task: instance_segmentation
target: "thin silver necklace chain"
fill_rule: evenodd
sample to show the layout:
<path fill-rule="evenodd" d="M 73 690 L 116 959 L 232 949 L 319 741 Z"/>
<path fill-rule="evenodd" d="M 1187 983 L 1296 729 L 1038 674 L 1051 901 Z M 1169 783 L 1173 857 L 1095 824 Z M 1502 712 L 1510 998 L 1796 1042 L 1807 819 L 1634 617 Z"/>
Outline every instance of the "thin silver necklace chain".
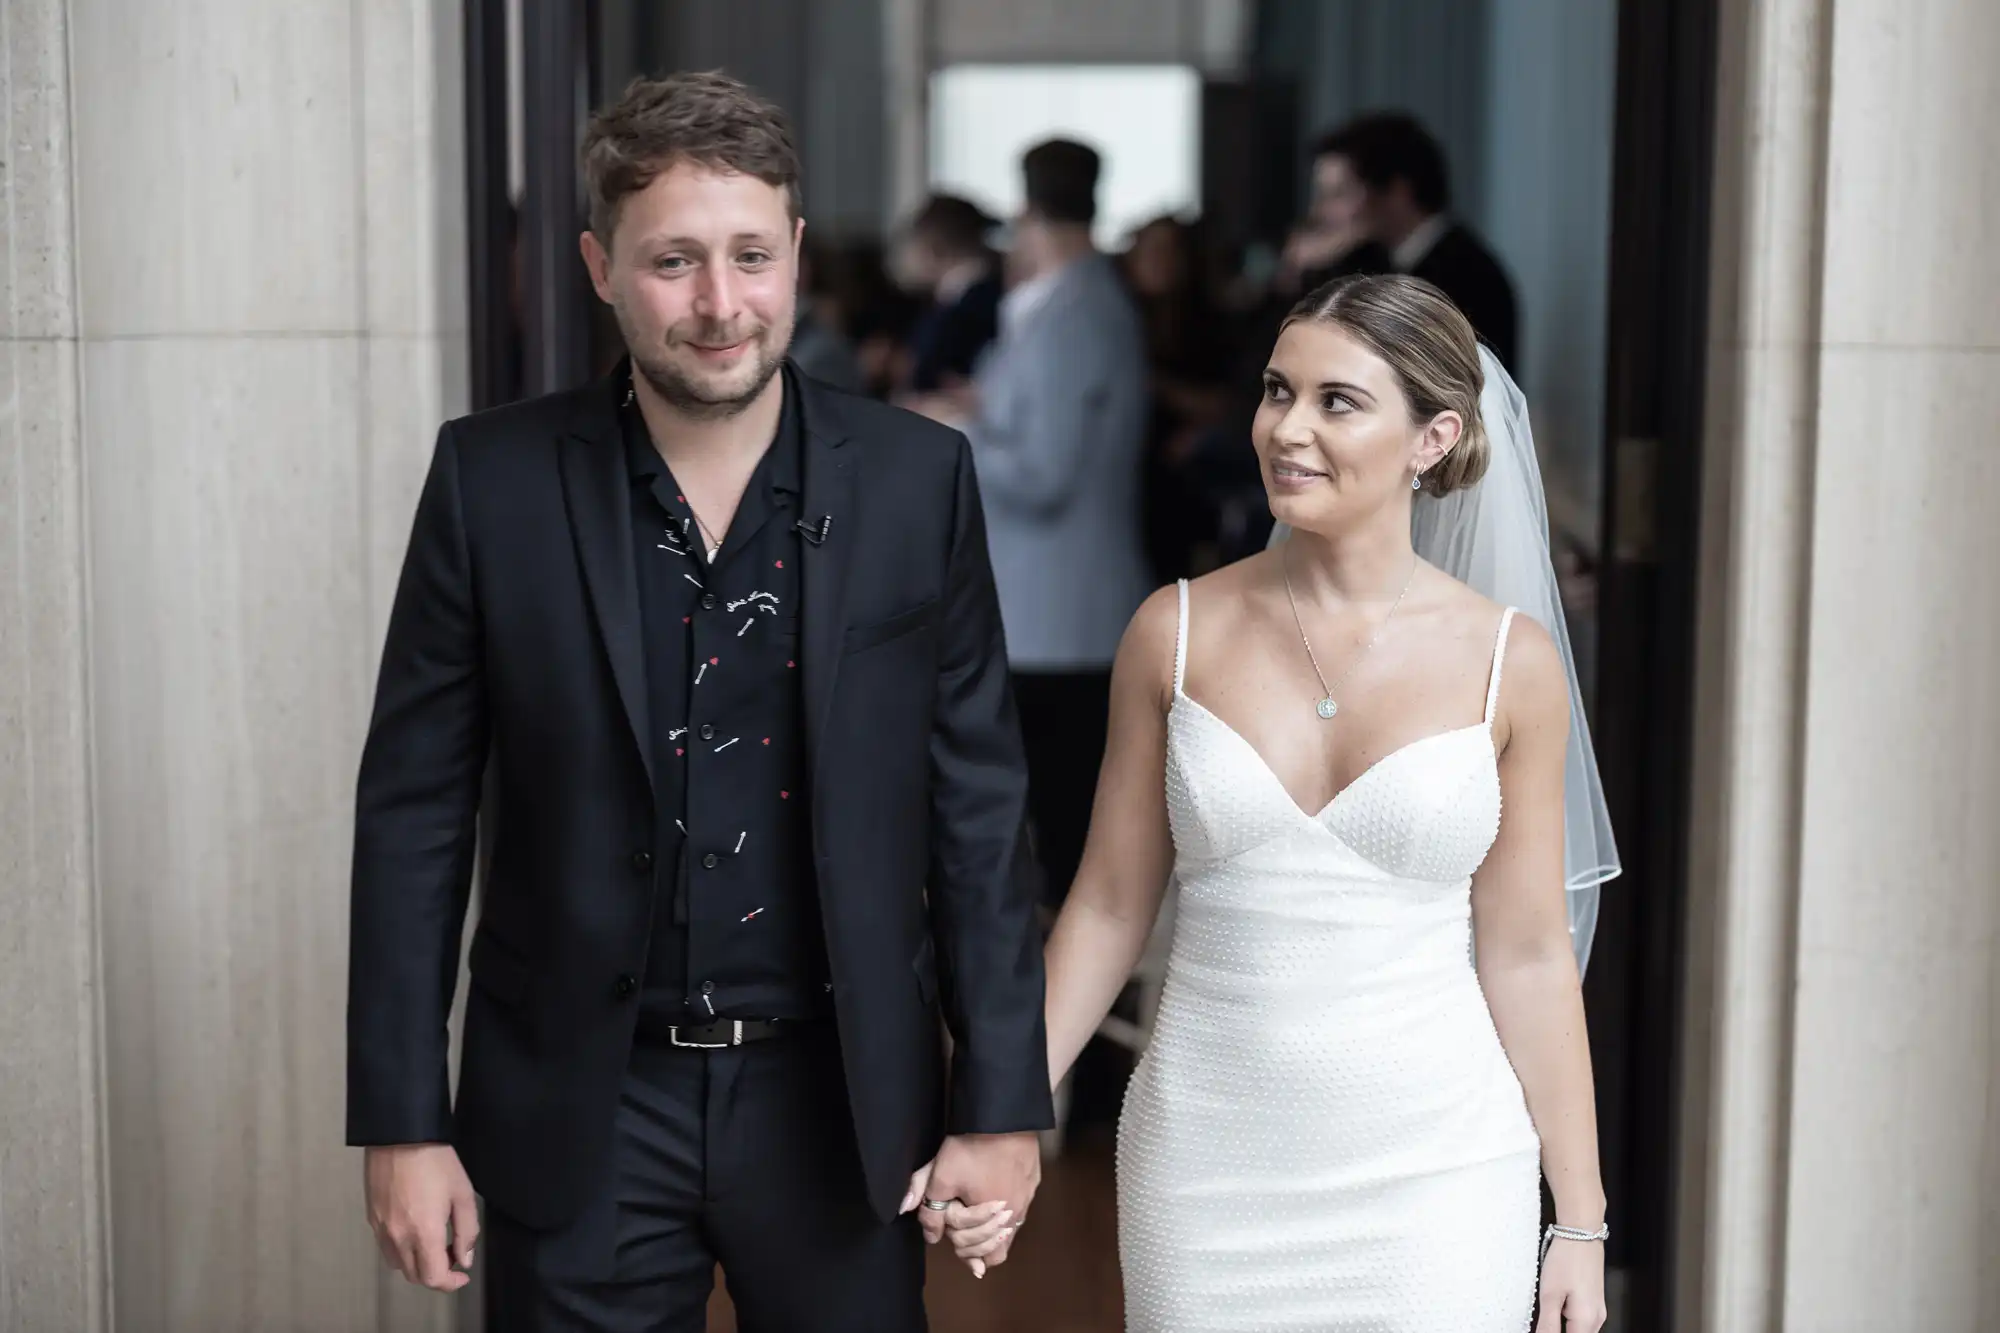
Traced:
<path fill-rule="evenodd" d="M 1332 720 L 1338 714 L 1339 706 L 1333 697 L 1334 691 L 1321 671 L 1299 613 L 1289 572 L 1289 545 L 1281 549 L 1281 567 L 1288 599 L 1299 635 L 1313 669 L 1324 691 L 1315 705 L 1315 713 L 1324 720 Z M 1413 556 L 1412 568 L 1401 591 L 1365 646 L 1333 684 L 1341 685 L 1376 646 L 1413 583 L 1420 561 Z"/>

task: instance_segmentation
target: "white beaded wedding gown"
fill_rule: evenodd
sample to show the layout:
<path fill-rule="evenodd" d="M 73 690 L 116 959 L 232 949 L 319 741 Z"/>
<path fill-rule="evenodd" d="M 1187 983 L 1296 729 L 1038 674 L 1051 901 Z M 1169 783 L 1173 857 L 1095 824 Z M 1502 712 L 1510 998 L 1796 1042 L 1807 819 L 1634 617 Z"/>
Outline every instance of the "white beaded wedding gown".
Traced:
<path fill-rule="evenodd" d="M 1164 990 L 1151 1042 L 1128 1090 L 1118 1135 L 1119 1221 L 1128 1328 L 1139 1332 L 1522 1333 L 1533 1310 L 1539 1221 L 1539 1143 L 1470 960 L 1470 879 L 1498 833 L 1501 797 L 1491 726 L 1512 610 L 1501 619 L 1483 722 L 1421 739 L 1386 755 L 1316 813 L 1303 812 L 1249 742 L 1184 692 L 1188 588 L 1183 584 L 1165 777 L 1180 899 Z"/>

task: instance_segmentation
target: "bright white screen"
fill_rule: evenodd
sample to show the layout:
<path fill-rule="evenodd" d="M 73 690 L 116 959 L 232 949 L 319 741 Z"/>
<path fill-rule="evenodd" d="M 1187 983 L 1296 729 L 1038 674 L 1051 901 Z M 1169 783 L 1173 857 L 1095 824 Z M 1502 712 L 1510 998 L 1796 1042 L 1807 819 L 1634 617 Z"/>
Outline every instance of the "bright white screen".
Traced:
<path fill-rule="evenodd" d="M 1193 213 L 1199 208 L 1200 77 L 1188 66 L 1078 65 L 956 65 L 936 72 L 931 84 L 930 181 L 934 190 L 963 194 L 1003 218 L 1013 218 L 1021 204 L 1020 156 L 1038 141 L 1059 135 L 1095 147 L 1105 160 L 1098 193 L 1097 240 L 1102 247 L 1118 249 L 1131 229 L 1161 213 Z"/>

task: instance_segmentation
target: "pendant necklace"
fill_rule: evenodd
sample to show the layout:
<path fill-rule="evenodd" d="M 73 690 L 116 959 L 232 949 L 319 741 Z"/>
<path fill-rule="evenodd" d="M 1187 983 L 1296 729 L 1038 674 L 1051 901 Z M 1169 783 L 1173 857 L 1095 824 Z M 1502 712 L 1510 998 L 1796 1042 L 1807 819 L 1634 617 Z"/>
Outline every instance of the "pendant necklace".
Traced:
<path fill-rule="evenodd" d="M 1315 705 L 1315 712 L 1320 719 L 1331 720 L 1337 716 L 1340 707 L 1333 696 L 1334 692 L 1321 671 L 1300 617 L 1289 573 L 1289 544 L 1281 549 L 1281 567 L 1288 599 L 1301 640 L 1323 692 Z M 1342 683 L 1377 644 L 1413 583 L 1419 561 L 1414 558 L 1410 574 L 1390 609 L 1365 646 L 1336 681 L 1335 685 Z"/>

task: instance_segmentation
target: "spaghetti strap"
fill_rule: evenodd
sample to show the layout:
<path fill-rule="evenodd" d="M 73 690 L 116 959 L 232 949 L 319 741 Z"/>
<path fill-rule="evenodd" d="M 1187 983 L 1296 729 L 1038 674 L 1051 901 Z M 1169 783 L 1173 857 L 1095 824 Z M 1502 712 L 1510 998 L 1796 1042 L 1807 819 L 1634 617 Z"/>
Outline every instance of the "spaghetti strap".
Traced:
<path fill-rule="evenodd" d="M 1176 696 L 1182 695 L 1187 653 L 1187 629 L 1189 594 L 1188 581 L 1183 578 L 1178 580 L 1179 617 L 1177 625 L 1176 654 L 1173 681 L 1173 688 Z"/>
<path fill-rule="evenodd" d="M 1489 726 L 1493 723 L 1500 689 L 1505 652 L 1511 623 L 1516 613 L 1516 608 L 1509 606 L 1504 611 L 1496 639 L 1484 719 L 1485 725 Z"/>

